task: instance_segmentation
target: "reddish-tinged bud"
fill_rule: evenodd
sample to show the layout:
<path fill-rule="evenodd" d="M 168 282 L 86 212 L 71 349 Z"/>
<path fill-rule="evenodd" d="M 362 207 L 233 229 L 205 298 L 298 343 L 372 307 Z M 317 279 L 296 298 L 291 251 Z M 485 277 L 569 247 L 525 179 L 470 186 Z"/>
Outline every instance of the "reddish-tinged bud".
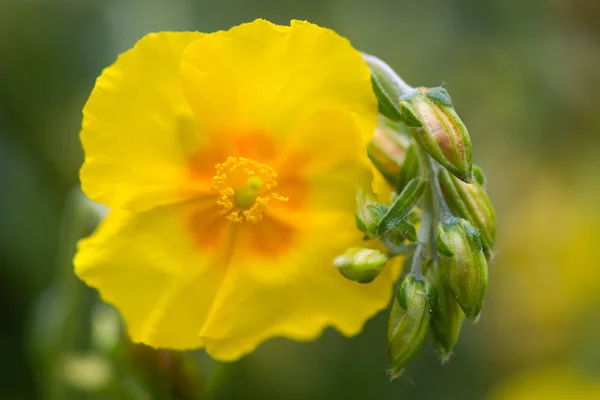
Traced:
<path fill-rule="evenodd" d="M 400 102 L 403 119 L 414 139 L 438 162 L 458 178 L 466 182 L 471 182 L 473 179 L 471 159 L 471 142 L 467 129 L 456 113 L 447 92 L 441 87 L 429 89 L 421 87 Z"/>

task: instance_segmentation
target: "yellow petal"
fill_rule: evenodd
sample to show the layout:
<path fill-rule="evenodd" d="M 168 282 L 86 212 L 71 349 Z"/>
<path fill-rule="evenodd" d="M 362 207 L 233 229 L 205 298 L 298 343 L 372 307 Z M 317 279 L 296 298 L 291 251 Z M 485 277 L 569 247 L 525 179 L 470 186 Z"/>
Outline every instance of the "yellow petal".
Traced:
<path fill-rule="evenodd" d="M 314 339 L 327 326 L 333 326 L 347 336 L 358 333 L 367 319 L 386 306 L 390 298 L 393 283 L 399 272 L 398 265 L 389 265 L 374 282 L 364 285 L 346 280 L 332 264 L 333 258 L 361 242 L 362 234 L 356 229 L 354 196 L 357 185 L 369 188 L 372 170 L 366 161 L 364 146 L 360 142 L 358 129 L 351 117 L 340 111 L 315 113 L 300 128 L 298 144 L 292 148 L 304 154 L 304 163 L 298 172 L 306 183 L 306 198 L 301 208 L 285 210 L 285 206 L 267 211 L 275 221 L 265 220 L 258 224 L 241 226 L 231 262 L 201 334 L 206 349 L 213 357 L 224 360 L 231 360 L 251 351 L 262 341 L 272 336 L 283 336 L 299 340 Z M 286 194 L 285 179 L 279 191 Z M 294 194 L 289 193 L 291 203 Z"/>
<path fill-rule="evenodd" d="M 384 204 L 386 204 L 390 202 L 393 190 L 393 189 L 378 169 L 374 166 L 372 166 L 372 172 L 373 176 L 372 185 L 372 190 L 375 194 L 378 201 Z"/>
<path fill-rule="evenodd" d="M 360 239 L 355 232 L 354 221 L 342 213 L 319 214 L 311 222 L 310 231 L 286 254 L 273 258 L 265 257 L 261 258 L 236 251 L 201 334 L 207 352 L 217 359 L 232 360 L 251 351 L 265 339 L 275 336 L 282 336 L 298 340 L 310 340 L 318 336 L 326 326 L 333 326 L 345 335 L 353 335 L 359 333 L 365 321 L 387 305 L 390 298 L 393 282 L 398 269 L 388 268 L 372 283 L 365 285 L 345 280 L 332 264 L 333 258 L 346 247 L 357 243 Z"/>
<path fill-rule="evenodd" d="M 179 64 L 184 50 L 190 42 L 203 36 L 199 33 L 185 32 L 180 33 L 163 32 L 145 36 L 131 49 L 121 55 L 113 65 L 105 69 L 99 78 L 83 110 L 84 116 L 81 137 L 86 157 L 80 174 L 83 191 L 92 199 L 113 208 L 144 210 L 154 206 L 181 200 L 187 196 L 181 189 L 181 181 L 186 178 L 182 166 L 186 162 L 190 144 L 198 140 L 192 135 L 197 135 L 192 114 L 183 96 L 179 80 Z"/>
<path fill-rule="evenodd" d="M 198 335 L 207 315 L 225 270 L 219 263 L 220 249 L 211 249 L 208 245 L 201 247 L 195 237 L 194 214 L 205 212 L 206 204 L 189 203 L 183 205 L 159 207 L 143 213 L 133 213 L 125 211 L 112 211 L 91 237 L 80 241 L 75 261 L 76 274 L 89 285 L 98 289 L 103 299 L 117 306 L 126 321 L 129 333 L 133 340 L 154 346 L 181 349 L 201 347 L 202 343 Z"/>
<path fill-rule="evenodd" d="M 278 152 L 278 156 L 272 163 L 279 176 L 278 194 L 289 197 L 289 203 L 281 204 L 284 208 L 298 200 L 297 195 L 303 198 L 301 205 L 303 211 L 343 210 L 353 215 L 356 207 L 354 199 L 357 187 L 369 187 L 371 180 L 371 169 L 366 150 L 361 138 L 361 133 L 351 114 L 339 109 L 315 111 L 297 125 L 285 147 Z M 295 193 L 292 186 L 299 180 L 305 185 L 305 193 Z"/>
<path fill-rule="evenodd" d="M 291 26 L 278 26 L 264 20 L 258 20 L 229 29 L 205 36 L 191 44 L 184 53 L 181 69 L 184 90 L 195 113 L 205 130 L 217 136 L 250 129 L 267 132 L 285 140 L 295 124 L 316 109 L 329 108 L 339 108 L 353 112 L 358 121 L 366 142 L 370 138 L 375 127 L 377 111 L 377 103 L 371 88 L 370 73 L 359 52 L 352 48 L 349 42 L 332 31 L 306 22 L 292 21 Z"/>

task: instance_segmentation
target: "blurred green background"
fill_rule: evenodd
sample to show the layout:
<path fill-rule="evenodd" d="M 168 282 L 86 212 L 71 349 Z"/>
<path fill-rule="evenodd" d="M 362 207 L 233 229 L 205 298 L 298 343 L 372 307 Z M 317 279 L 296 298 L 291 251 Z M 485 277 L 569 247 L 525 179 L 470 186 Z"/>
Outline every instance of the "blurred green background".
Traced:
<path fill-rule="evenodd" d="M 49 398 L 54 364 L 48 364 L 62 345 L 84 351 L 91 344 L 74 339 L 57 325 L 69 320 L 70 311 L 86 316 L 92 292 L 82 293 L 89 303 L 69 300 L 71 293 L 81 295 L 84 288 L 71 276 L 69 260 L 72 243 L 61 249 L 58 243 L 69 243 L 60 225 L 71 189 L 77 185 L 82 153 L 78 137 L 81 110 L 101 70 L 148 32 L 168 30 L 216 31 L 260 17 L 286 25 L 290 19 L 304 19 L 331 28 L 350 39 L 356 47 L 386 60 L 412 85 L 436 86 L 444 82 L 472 136 L 475 163 L 485 169 L 499 221 L 498 255 L 490 270 L 490 290 L 480 324 L 465 326 L 451 363 L 441 366 L 429 341 L 408 367 L 404 378 L 388 382 L 384 312 L 368 322 L 362 335 L 348 339 L 330 329 L 316 342 L 298 343 L 282 339 L 272 339 L 228 369 L 218 391 L 221 398 L 400 399 L 600 399 L 600 260 L 598 256 L 600 223 L 600 2 L 595 0 L 450 0 L 446 1 L 356 0 L 226 0 L 216 1 L 120 0 L 0 1 L 0 400 Z M 95 395 L 77 389 L 75 398 L 119 398 L 106 392 Z M 75 365 L 76 373 L 108 373 L 101 366 L 89 372 Z M 152 354 L 140 362 L 147 367 L 157 361 Z M 130 398 L 151 398 L 140 392 Z M 108 370 L 119 377 L 128 372 Z M 59 278 L 72 280 L 65 286 Z M 139 376 L 130 382 L 144 382 Z M 165 379 L 160 372 L 154 380 Z"/>

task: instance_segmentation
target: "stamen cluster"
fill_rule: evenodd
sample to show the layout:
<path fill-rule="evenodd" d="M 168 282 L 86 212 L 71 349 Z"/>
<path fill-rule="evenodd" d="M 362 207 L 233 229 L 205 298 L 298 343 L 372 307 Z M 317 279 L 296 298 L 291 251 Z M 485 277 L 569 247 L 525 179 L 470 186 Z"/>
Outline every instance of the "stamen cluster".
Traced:
<path fill-rule="evenodd" d="M 256 223 L 260 221 L 270 201 L 275 200 L 286 202 L 288 198 L 277 194 L 271 191 L 277 186 L 277 174 L 271 167 L 251 159 L 242 157 L 228 157 L 226 161 L 215 165 L 216 171 L 211 189 L 219 193 L 216 203 L 222 208 L 221 213 L 230 223 L 240 223 L 246 221 L 252 223 Z"/>

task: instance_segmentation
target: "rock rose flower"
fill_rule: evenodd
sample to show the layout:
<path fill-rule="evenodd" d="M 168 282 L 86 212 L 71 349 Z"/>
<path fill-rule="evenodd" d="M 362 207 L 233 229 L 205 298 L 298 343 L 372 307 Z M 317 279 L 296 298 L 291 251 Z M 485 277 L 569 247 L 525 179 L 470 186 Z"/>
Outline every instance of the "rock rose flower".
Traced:
<path fill-rule="evenodd" d="M 122 312 L 132 340 L 156 347 L 178 349 L 203 348 L 216 359 L 233 360 L 249 352 L 268 337 L 283 336 L 298 340 L 314 339 L 328 325 L 348 336 L 358 333 L 367 319 L 388 304 L 395 272 L 389 267 L 372 284 L 362 285 L 344 279 L 332 264 L 333 258 L 361 240 L 362 234 L 355 228 L 355 190 L 369 190 L 373 178 L 365 150 L 377 122 L 377 103 L 371 87 L 370 73 L 359 52 L 334 32 L 306 22 L 293 21 L 290 26 L 279 26 L 260 19 L 231 29 L 208 34 L 193 32 L 164 32 L 147 35 L 100 75 L 85 107 L 81 138 L 86 155 L 80 178 L 84 192 L 93 200 L 109 207 L 110 213 L 92 236 L 80 242 L 75 260 L 76 274 Z"/>

